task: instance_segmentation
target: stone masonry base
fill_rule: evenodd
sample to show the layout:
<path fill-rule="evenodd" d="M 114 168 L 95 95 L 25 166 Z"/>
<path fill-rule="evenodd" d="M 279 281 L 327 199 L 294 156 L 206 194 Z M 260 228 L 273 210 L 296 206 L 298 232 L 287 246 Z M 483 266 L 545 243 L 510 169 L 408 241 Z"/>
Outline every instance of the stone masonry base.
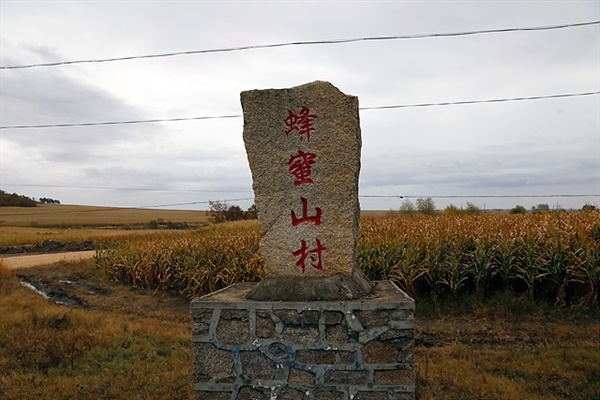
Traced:
<path fill-rule="evenodd" d="M 240 283 L 203 297 L 192 300 L 194 376 L 196 400 L 415 400 L 414 343 L 414 301 L 391 282 L 376 282 L 371 294 L 361 299 L 344 301 L 276 302 L 247 300 L 246 295 L 257 284 L 253 283 Z"/>

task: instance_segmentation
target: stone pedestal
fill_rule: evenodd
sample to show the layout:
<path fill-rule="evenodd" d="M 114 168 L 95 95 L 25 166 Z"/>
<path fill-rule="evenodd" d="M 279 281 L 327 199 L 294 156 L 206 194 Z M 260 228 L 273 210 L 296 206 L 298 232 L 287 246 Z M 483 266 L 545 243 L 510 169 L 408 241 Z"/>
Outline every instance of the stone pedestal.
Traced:
<path fill-rule="evenodd" d="M 260 251 L 263 257 L 265 276 L 261 283 L 241 283 L 192 301 L 193 329 L 194 380 L 196 400 L 411 400 L 415 398 L 414 349 L 414 301 L 390 282 L 370 282 L 356 265 L 359 213 L 358 188 L 361 140 L 357 97 L 344 94 L 329 82 L 318 81 L 288 89 L 251 90 L 241 94 L 244 117 L 244 139 L 251 171 L 261 233 Z"/>
<path fill-rule="evenodd" d="M 193 332 L 194 378 L 196 399 L 225 400 L 405 400 L 415 399 L 414 342 L 414 301 L 389 281 L 375 282 L 370 294 L 360 299 L 340 301 L 252 301 L 246 295 L 255 287 L 256 283 L 241 283 L 192 301 Z"/>

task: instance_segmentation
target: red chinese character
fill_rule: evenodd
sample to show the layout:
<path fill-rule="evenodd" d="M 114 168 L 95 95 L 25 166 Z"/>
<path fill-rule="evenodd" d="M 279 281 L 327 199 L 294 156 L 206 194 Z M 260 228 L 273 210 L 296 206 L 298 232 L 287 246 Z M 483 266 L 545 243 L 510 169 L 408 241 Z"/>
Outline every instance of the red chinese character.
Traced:
<path fill-rule="evenodd" d="M 292 131 L 297 131 L 302 141 L 302 136 L 306 136 L 307 142 L 310 142 L 310 132 L 315 130 L 312 121 L 318 117 L 315 115 L 311 115 L 309 109 L 303 106 L 301 110 L 298 114 L 294 114 L 291 110 L 288 110 L 289 113 L 287 118 L 284 119 L 284 122 L 288 128 L 285 132 L 287 137 Z"/>
<path fill-rule="evenodd" d="M 299 186 L 303 184 L 311 184 L 314 182 L 311 178 L 312 172 L 311 168 L 315 161 L 316 154 L 310 153 L 304 153 L 303 151 L 299 150 L 297 155 L 292 155 L 288 163 L 289 167 L 288 169 L 291 174 L 295 176 L 296 180 L 294 183 L 294 186 Z"/>
<path fill-rule="evenodd" d="M 291 211 L 292 225 L 294 227 L 302 223 L 313 222 L 316 226 L 320 225 L 321 219 L 321 215 L 322 211 L 319 207 L 315 208 L 316 212 L 316 216 L 308 216 L 307 211 L 307 199 L 301 197 L 302 205 L 302 217 L 298 218 L 293 210 Z"/>
<path fill-rule="evenodd" d="M 304 240 L 301 241 L 301 248 L 291 254 L 295 257 L 299 257 L 298 261 L 296 261 L 296 266 L 302 267 L 302 272 L 304 273 L 306 269 L 306 261 L 308 257 L 309 265 L 317 270 L 323 270 L 321 257 L 323 251 L 327 249 L 322 246 L 320 240 L 316 239 L 317 246 L 313 249 L 309 250 Z"/>

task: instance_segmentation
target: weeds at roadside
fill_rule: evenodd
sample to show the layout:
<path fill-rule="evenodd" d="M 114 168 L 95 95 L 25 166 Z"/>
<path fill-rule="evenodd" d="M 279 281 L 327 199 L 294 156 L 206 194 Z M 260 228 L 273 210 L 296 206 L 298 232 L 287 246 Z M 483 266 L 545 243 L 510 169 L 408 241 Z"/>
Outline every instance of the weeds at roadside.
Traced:
<path fill-rule="evenodd" d="M 16 282 L 16 274 L 14 270 L 9 269 L 5 262 L 0 258 L 0 294 L 9 289 L 15 286 Z"/>
<path fill-rule="evenodd" d="M 3 400 L 32 399 L 56 400 L 61 399 L 95 400 L 100 398 L 123 399 L 192 399 L 191 370 L 191 343 L 189 339 L 189 323 L 168 321 L 116 311 L 103 311 L 88 309 L 75 309 L 54 304 L 31 291 L 20 286 L 17 279 L 0 279 L 0 287 L 4 287 L 0 297 L 0 372 L 0 396 Z M 10 286 L 1 286 L 5 282 L 13 282 Z"/>

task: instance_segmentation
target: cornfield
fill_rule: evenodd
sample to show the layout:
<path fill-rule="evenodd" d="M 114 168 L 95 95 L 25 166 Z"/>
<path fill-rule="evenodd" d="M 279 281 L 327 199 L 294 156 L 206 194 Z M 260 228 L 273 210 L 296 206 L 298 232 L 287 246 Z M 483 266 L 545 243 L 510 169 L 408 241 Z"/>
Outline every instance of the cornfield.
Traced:
<path fill-rule="evenodd" d="M 361 218 L 360 237 L 357 252 L 357 264 L 372 280 L 391 279 L 416 300 L 429 299 L 435 303 L 444 298 L 458 298 L 465 295 L 473 295 L 482 299 L 503 291 L 558 305 L 574 304 L 590 307 L 599 307 L 600 267 L 600 211 L 583 212 L 552 212 L 531 214 L 421 215 L 403 215 Z M 130 284 L 155 290 L 172 290 L 189 297 L 199 296 L 241 281 L 259 281 L 262 274 L 262 264 L 258 249 L 260 235 L 257 224 L 227 227 L 177 235 L 169 234 L 120 240 L 97 253 L 97 263 L 115 277 Z"/>
<path fill-rule="evenodd" d="M 258 251 L 258 245 L 260 236 L 257 226 L 182 233 L 170 233 L 132 236 L 125 240 L 121 239 L 104 244 L 104 249 L 97 251 L 96 260 L 99 266 L 119 281 L 143 288 L 176 292 L 189 298 L 209 293 L 240 281 L 260 281 L 262 274 L 262 266 Z"/>

